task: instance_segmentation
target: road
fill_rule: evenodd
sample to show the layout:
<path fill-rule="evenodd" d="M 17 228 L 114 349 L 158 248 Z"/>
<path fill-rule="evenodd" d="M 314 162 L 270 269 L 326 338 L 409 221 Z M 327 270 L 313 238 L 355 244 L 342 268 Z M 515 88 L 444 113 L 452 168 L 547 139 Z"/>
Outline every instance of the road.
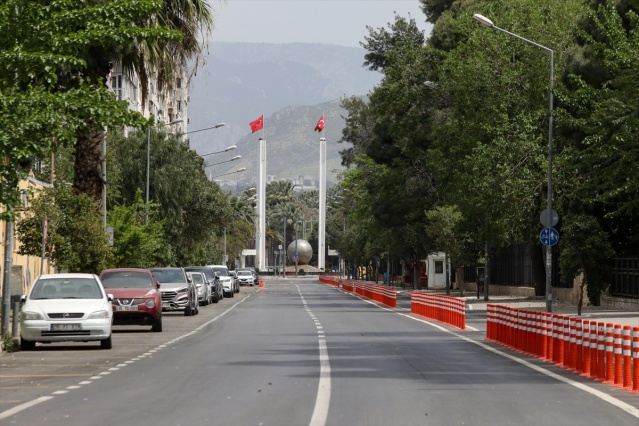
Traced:
<path fill-rule="evenodd" d="M 0 425 L 325 425 L 637 425 L 639 421 L 639 397 L 600 384 L 484 341 L 481 320 L 469 318 L 470 331 L 464 332 L 411 316 L 405 307 L 391 310 L 307 278 L 280 280 L 267 280 L 265 288 L 242 288 L 240 295 L 200 309 L 200 315 L 166 314 L 163 333 L 155 333 L 135 327 L 115 327 L 113 350 L 100 350 L 97 344 L 38 345 L 36 351 L 1 354 L 0 359 Z"/>

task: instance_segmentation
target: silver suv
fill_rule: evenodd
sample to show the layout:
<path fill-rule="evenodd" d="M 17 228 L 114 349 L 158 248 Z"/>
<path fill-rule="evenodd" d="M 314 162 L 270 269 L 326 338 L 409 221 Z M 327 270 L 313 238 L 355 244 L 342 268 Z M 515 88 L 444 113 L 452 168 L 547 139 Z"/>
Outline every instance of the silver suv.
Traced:
<path fill-rule="evenodd" d="M 191 278 L 187 276 L 184 268 L 178 267 L 164 267 L 160 268 L 151 268 L 150 270 L 155 280 L 160 283 L 160 291 L 162 295 L 162 310 L 174 310 L 183 309 L 185 316 L 197 315 L 199 312 L 198 294 L 197 289 Z"/>

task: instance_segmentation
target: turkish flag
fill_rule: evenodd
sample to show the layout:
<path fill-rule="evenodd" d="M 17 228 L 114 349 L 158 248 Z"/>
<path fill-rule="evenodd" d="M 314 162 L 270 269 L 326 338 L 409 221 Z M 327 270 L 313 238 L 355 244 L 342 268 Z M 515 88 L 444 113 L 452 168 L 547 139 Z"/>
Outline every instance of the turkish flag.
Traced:
<path fill-rule="evenodd" d="M 319 132 L 323 131 L 323 130 L 325 126 L 323 114 L 320 119 L 318 121 L 315 127 L 314 131 Z"/>
<path fill-rule="evenodd" d="M 249 123 L 250 127 L 251 127 L 252 133 L 254 133 L 262 129 L 263 129 L 264 123 L 264 119 L 263 115 L 257 119 Z"/>

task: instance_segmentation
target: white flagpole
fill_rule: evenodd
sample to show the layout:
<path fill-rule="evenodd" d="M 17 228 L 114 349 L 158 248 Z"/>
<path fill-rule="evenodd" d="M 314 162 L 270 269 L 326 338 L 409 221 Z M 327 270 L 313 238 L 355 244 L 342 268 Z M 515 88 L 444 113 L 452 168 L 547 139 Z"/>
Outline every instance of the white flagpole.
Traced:
<path fill-rule="evenodd" d="M 265 197 L 266 175 L 266 156 L 265 139 L 260 137 L 260 155 L 259 168 L 258 191 L 258 221 L 259 225 L 256 249 L 256 268 L 260 271 L 264 271 L 267 267 L 267 260 L 265 254 L 265 241 L 266 237 L 265 230 Z M 265 134 L 264 127 L 263 126 L 262 131 L 263 137 Z"/>
<path fill-rule="evenodd" d="M 319 185 L 320 183 L 319 192 L 319 218 L 318 241 L 318 267 L 322 273 L 325 269 L 325 257 L 326 253 L 325 248 L 325 233 L 326 211 L 326 140 L 323 136 L 324 129 L 322 128 L 320 140 L 320 156 Z"/>

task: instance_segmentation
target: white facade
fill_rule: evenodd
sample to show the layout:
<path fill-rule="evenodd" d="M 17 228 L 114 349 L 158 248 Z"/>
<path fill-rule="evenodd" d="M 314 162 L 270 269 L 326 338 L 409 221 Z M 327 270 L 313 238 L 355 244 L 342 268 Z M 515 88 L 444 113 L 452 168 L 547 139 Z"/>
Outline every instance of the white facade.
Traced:
<path fill-rule="evenodd" d="M 188 104 L 190 100 L 187 80 L 183 78 L 178 78 L 174 85 L 165 86 L 160 92 L 155 81 L 150 81 L 146 101 L 142 103 L 142 91 L 138 76 L 133 72 L 133 78 L 122 72 L 121 64 L 116 63 L 111 71 L 109 86 L 118 100 L 127 101 L 130 110 L 137 111 L 147 118 L 153 115 L 158 123 L 166 123 L 181 120 L 181 122 L 164 129 L 174 133 L 186 133 L 189 121 L 188 112 Z"/>

